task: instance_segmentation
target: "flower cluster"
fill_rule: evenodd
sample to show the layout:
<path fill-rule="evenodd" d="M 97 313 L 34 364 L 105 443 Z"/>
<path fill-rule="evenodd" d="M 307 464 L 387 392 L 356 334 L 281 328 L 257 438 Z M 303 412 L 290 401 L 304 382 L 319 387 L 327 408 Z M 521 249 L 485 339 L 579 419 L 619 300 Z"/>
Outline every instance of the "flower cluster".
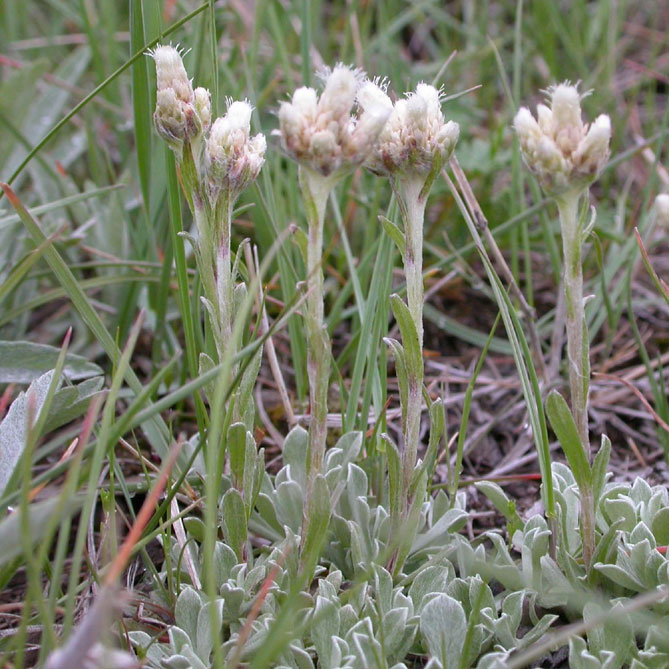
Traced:
<path fill-rule="evenodd" d="M 191 142 L 203 133 L 207 132 L 211 122 L 211 99 L 209 91 L 203 88 L 193 90 L 191 82 L 188 78 L 179 50 L 170 45 L 159 45 L 149 53 L 155 61 L 157 77 L 157 94 L 154 120 L 158 132 L 180 158 L 182 154 L 184 142 Z"/>
<path fill-rule="evenodd" d="M 324 89 L 319 98 L 313 88 L 301 87 L 294 92 L 291 102 L 283 102 L 279 110 L 280 136 L 283 149 L 301 165 L 323 176 L 342 175 L 363 162 L 373 147 L 392 109 L 390 99 L 378 85 L 366 79 L 361 71 L 339 64 L 326 76 Z M 357 118 L 351 114 L 356 101 L 361 111 Z"/>
<path fill-rule="evenodd" d="M 435 167 L 439 168 L 451 155 L 459 136 L 459 125 L 451 120 L 446 123 L 441 109 L 440 94 L 435 87 L 421 82 L 414 91 L 395 103 L 389 119 L 381 133 L 376 147 L 366 162 L 366 166 L 374 173 L 387 176 L 412 173 L 427 176 Z"/>
<path fill-rule="evenodd" d="M 193 89 L 183 64 L 180 52 L 172 46 L 163 45 L 150 52 L 156 64 L 157 84 L 157 97 L 154 118 L 157 130 L 175 152 L 179 161 L 183 159 L 183 150 L 186 143 L 194 144 L 200 137 L 206 137 L 203 165 L 200 169 L 200 144 L 192 151 L 198 174 L 203 173 L 206 178 L 205 190 L 213 207 L 221 190 L 226 190 L 233 201 L 256 179 L 263 164 L 266 145 L 265 137 L 261 134 L 250 138 L 250 121 L 252 108 L 247 101 L 229 101 L 227 114 L 211 123 L 211 97 L 209 91 L 203 88 Z"/>
<path fill-rule="evenodd" d="M 550 195 L 558 195 L 570 189 L 583 189 L 597 177 L 608 159 L 611 134 L 610 118 L 606 115 L 599 115 L 591 125 L 584 124 L 581 115 L 581 97 L 576 87 L 564 82 L 549 89 L 552 106 L 538 104 L 536 120 L 527 108 L 521 107 L 514 119 L 514 126 L 519 138 L 522 155 L 529 169 L 536 174 L 541 184 Z"/>
<path fill-rule="evenodd" d="M 250 138 L 250 120 L 252 112 L 252 106 L 246 101 L 229 102 L 227 113 L 214 122 L 205 147 L 204 164 L 208 184 L 210 201 L 214 204 L 221 190 L 227 190 L 233 198 L 249 186 L 257 177 L 264 162 L 264 155 L 266 148 L 265 136 L 260 133 Z"/>

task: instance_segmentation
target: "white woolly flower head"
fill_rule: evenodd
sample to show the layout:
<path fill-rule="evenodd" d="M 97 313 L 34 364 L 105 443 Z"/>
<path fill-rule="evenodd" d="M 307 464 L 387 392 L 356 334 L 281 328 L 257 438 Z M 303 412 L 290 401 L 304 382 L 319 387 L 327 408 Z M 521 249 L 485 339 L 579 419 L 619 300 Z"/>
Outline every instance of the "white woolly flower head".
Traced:
<path fill-rule="evenodd" d="M 550 107 L 542 104 L 537 105 L 537 118 L 535 119 L 527 108 L 521 107 L 514 119 L 514 127 L 518 136 L 522 155 L 529 169 L 536 174 L 541 184 L 549 194 L 557 195 L 574 188 L 584 188 L 599 175 L 610 155 L 611 126 L 609 116 L 599 115 L 591 125 L 583 123 L 581 112 L 581 96 L 576 87 L 567 82 L 549 88 Z"/>
<path fill-rule="evenodd" d="M 441 94 L 435 87 L 421 82 L 415 90 L 396 102 L 389 119 L 382 131 L 372 153 L 366 162 L 366 166 L 375 173 L 388 176 L 397 174 L 427 176 L 450 158 L 459 136 L 459 125 L 452 121 L 446 122 L 441 107 Z"/>
<path fill-rule="evenodd" d="M 157 131 L 181 159 L 184 142 L 192 142 L 208 129 L 211 119 L 211 104 L 209 91 L 202 88 L 193 89 L 184 66 L 181 53 L 178 49 L 170 45 L 160 45 L 146 53 L 155 60 L 157 80 L 157 92 L 154 119 Z"/>
<path fill-rule="evenodd" d="M 654 203 L 655 215 L 656 215 L 658 224 L 665 228 L 669 228 L 669 193 L 661 193 L 656 196 Z"/>
<path fill-rule="evenodd" d="M 222 190 L 228 191 L 230 197 L 234 199 L 256 179 L 264 162 L 266 143 L 264 135 L 260 134 L 250 138 L 250 121 L 253 107 L 246 101 L 229 101 L 227 112 L 224 116 L 216 119 L 213 124 L 205 146 L 204 164 L 209 190 L 210 201 L 214 204 Z"/>
<path fill-rule="evenodd" d="M 295 160 L 309 169 L 326 177 L 344 174 L 363 162 L 371 150 L 390 113 L 392 106 L 380 83 L 366 80 L 362 71 L 339 64 L 323 74 L 324 90 L 319 97 L 313 88 L 301 87 L 294 92 L 291 101 L 282 103 L 278 112 L 280 126 L 278 131 L 283 149 Z M 359 111 L 357 117 L 351 113 L 357 101 Z"/>

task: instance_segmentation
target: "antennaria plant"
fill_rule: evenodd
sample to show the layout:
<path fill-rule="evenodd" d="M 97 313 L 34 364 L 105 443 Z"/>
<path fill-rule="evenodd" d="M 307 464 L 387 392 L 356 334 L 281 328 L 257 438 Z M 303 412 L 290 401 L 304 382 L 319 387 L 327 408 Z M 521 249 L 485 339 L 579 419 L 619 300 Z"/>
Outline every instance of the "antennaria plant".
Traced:
<path fill-rule="evenodd" d="M 649 669 L 669 666 L 669 501 L 666 476 L 669 410 L 665 396 L 669 310 L 665 236 L 669 205 L 666 159 L 669 113 L 662 73 L 666 13 L 659 3 L 570 0 L 568 22 L 559 3 L 487 2 L 484 13 L 463 2 L 357 3 L 88 2 L 3 0 L 0 11 L 0 178 L 0 242 L 0 664 L 15 667 L 149 667 L 342 669 L 496 669 L 531 665 Z M 550 87 L 535 115 L 518 107 L 521 94 L 569 77 L 596 91 L 587 99 L 570 83 Z M 588 124 L 580 111 L 587 104 L 606 113 Z M 609 435 L 590 454 L 589 430 Z M 525 189 L 521 156 L 536 176 Z M 597 199 L 597 220 L 587 217 L 589 195 Z M 447 70 L 450 96 L 438 88 Z M 177 37 L 187 50 L 165 45 Z M 553 200 L 560 220 L 549 220 Z"/>
<path fill-rule="evenodd" d="M 266 143 L 262 133 L 250 138 L 251 105 L 244 101 L 229 101 L 227 114 L 211 123 L 211 95 L 204 87 L 193 90 L 178 50 L 171 46 L 159 46 L 149 53 L 156 61 L 157 84 L 156 110 L 154 114 L 156 129 L 174 152 L 185 195 L 196 222 L 197 239 L 185 234 L 193 245 L 205 295 L 203 299 L 219 359 L 230 349 L 232 356 L 237 352 L 232 336 L 232 324 L 235 312 L 235 273 L 231 260 L 231 227 L 233 208 L 238 197 L 257 177 L 264 162 Z M 201 367 L 210 368 L 213 364 L 204 352 L 201 356 Z"/>
<path fill-rule="evenodd" d="M 322 264 L 324 223 L 327 200 L 335 184 L 364 161 L 370 152 L 390 112 L 390 102 L 377 84 L 366 80 L 362 72 L 340 64 L 325 74 L 324 89 L 319 98 L 314 88 L 302 87 L 295 91 L 290 102 L 282 102 L 279 112 L 281 146 L 298 164 L 300 188 L 305 207 L 308 225 L 306 263 L 307 276 L 306 325 L 308 344 L 308 371 L 311 411 L 309 437 L 303 542 L 309 531 L 308 511 L 317 477 L 321 475 L 327 434 L 328 395 L 331 351 L 329 337 L 325 326 Z M 356 101 L 361 112 L 357 119 L 350 115 Z"/>
<path fill-rule="evenodd" d="M 576 87 L 564 82 L 550 89 L 551 107 L 537 105 L 537 121 L 526 107 L 521 108 L 514 121 L 524 159 L 548 194 L 554 198 L 558 206 L 563 247 L 563 278 L 566 304 L 567 354 L 573 424 L 564 401 L 554 392 L 548 399 L 549 415 L 579 481 L 581 500 L 581 524 L 583 536 L 583 561 L 590 568 L 595 546 L 595 509 L 590 468 L 590 448 L 588 424 L 588 396 L 590 380 L 590 353 L 583 291 L 582 246 L 594 223 L 584 226 L 584 217 L 579 208 L 582 198 L 587 195 L 590 184 L 598 176 L 608 159 L 611 128 L 609 116 L 601 115 L 589 126 L 583 123 L 580 103 L 581 97 Z M 572 434 L 572 424 L 576 429 L 576 435 Z"/>
<path fill-rule="evenodd" d="M 392 308 L 401 330 L 403 346 L 390 340 L 388 342 L 394 351 L 401 392 L 403 434 L 401 487 L 399 491 L 398 517 L 392 518 L 397 529 L 405 520 L 414 495 L 410 488 L 417 459 L 423 391 L 423 230 L 427 199 L 435 178 L 452 153 L 459 135 L 459 125 L 453 121 L 445 122 L 441 107 L 439 91 L 432 86 L 422 83 L 417 86 L 416 91 L 397 101 L 373 151 L 365 164 L 374 173 L 389 177 L 399 205 L 404 225 L 403 233 L 390 226 L 390 231 L 401 252 L 405 270 L 408 310 L 397 296 L 391 298 Z"/>

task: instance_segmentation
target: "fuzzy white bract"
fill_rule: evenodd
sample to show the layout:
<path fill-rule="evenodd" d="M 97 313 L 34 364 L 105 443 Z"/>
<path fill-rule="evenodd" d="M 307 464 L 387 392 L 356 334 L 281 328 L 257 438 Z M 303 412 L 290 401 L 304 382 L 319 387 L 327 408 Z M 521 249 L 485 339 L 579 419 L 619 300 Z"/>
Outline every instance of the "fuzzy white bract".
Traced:
<path fill-rule="evenodd" d="M 180 158 L 182 154 L 184 142 L 191 142 L 207 130 L 211 121 L 211 107 L 210 94 L 206 89 L 198 88 L 194 91 L 184 66 L 179 50 L 171 45 L 160 45 L 147 53 L 155 60 L 157 80 L 157 92 L 154 119 L 157 131 Z"/>
<path fill-rule="evenodd" d="M 406 97 L 397 101 L 372 153 L 366 162 L 366 166 L 375 173 L 388 176 L 396 174 L 428 175 L 435 167 L 440 168 L 442 164 L 450 158 L 459 136 L 459 125 L 452 121 L 446 122 L 441 109 L 440 94 L 436 87 L 423 83 L 419 83 L 415 92 L 408 93 Z"/>
<path fill-rule="evenodd" d="M 199 87 L 194 90 L 193 103 L 194 108 L 200 120 L 202 128 L 202 132 L 206 133 L 209 129 L 211 125 L 211 94 L 206 88 Z"/>
<path fill-rule="evenodd" d="M 608 160 L 610 153 L 611 124 L 608 115 L 599 115 L 591 125 L 583 124 L 581 113 L 581 96 L 576 87 L 565 82 L 550 88 L 550 107 L 541 104 L 537 105 L 537 119 L 533 117 L 529 109 L 522 106 L 514 118 L 514 127 L 517 133 L 523 158 L 530 170 L 535 173 L 545 190 L 552 195 L 558 195 L 570 189 L 582 189 L 589 185 L 599 174 Z"/>
<path fill-rule="evenodd" d="M 181 54 L 178 49 L 170 45 L 158 45 L 154 50 L 149 52 L 155 61 L 156 67 L 157 86 L 158 90 L 163 90 L 169 88 L 173 89 L 178 99 L 184 102 L 192 102 L 193 94 L 193 90 L 182 60 Z"/>
<path fill-rule="evenodd" d="M 282 102 L 279 111 L 280 135 L 282 147 L 292 158 L 305 167 L 325 177 L 343 175 L 363 162 L 371 150 L 392 109 L 392 104 L 380 86 L 364 78 L 362 71 L 339 64 L 326 76 L 324 89 L 319 98 L 314 88 L 302 87 L 295 91 L 290 102 Z M 360 111 L 357 118 L 351 113 L 357 100 Z"/>
<path fill-rule="evenodd" d="M 208 185 L 210 201 L 214 203 L 223 189 L 227 191 L 233 200 L 256 179 L 264 162 L 264 156 L 266 148 L 266 140 L 262 133 L 250 138 L 250 122 L 252 111 L 251 105 L 245 101 L 234 101 L 229 104 L 227 112 L 224 116 L 216 119 L 213 124 L 205 146 L 204 159 L 204 167 Z"/>

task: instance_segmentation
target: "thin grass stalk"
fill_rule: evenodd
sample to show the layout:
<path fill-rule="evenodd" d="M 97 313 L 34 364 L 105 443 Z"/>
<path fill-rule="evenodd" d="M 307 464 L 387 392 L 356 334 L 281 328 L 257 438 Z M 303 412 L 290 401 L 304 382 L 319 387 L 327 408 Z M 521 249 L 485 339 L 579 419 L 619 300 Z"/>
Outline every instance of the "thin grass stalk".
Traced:
<path fill-rule="evenodd" d="M 87 485 L 85 501 L 80 518 L 73 550 L 66 599 L 63 628 L 65 638 L 69 633 L 74 623 L 75 605 L 77 601 L 77 594 L 84 556 L 84 552 L 89 521 L 95 509 L 98 498 L 97 481 L 102 470 L 105 457 L 114 444 L 109 438 L 113 429 L 116 402 L 123 383 L 143 320 L 143 311 L 139 316 L 132 328 L 126 346 L 123 351 L 112 379 L 111 386 L 105 402 L 98 440 L 92 455 Z"/>
<path fill-rule="evenodd" d="M 67 461 L 68 468 L 61 494 L 58 496 L 53 513 L 53 518 L 43 534 L 41 548 L 39 552 L 38 564 L 51 566 L 50 585 L 48 596 L 46 600 L 46 609 L 50 614 L 55 612 L 57 599 L 64 596 L 61 583 L 70 538 L 71 524 L 71 518 L 69 514 L 63 512 L 68 501 L 74 497 L 76 493 L 80 468 L 84 453 L 84 447 L 93 429 L 103 400 L 98 396 L 91 403 L 85 419 L 83 427 L 77 443 L 76 451 L 71 461 Z M 46 657 L 52 647 L 54 638 L 52 634 L 47 634 L 42 640 L 42 646 L 40 650 L 40 657 Z M 52 548 L 52 540 L 58 526 L 59 533 L 57 544 L 49 561 L 49 554 Z M 53 623 L 52 618 L 47 617 L 45 621 L 45 628 Z M 35 487 L 31 493 L 35 493 Z"/>
<path fill-rule="evenodd" d="M 518 649 L 517 654 L 507 659 L 505 665 L 509 669 L 522 669 L 530 665 L 530 663 L 548 652 L 565 644 L 574 636 L 581 635 L 606 623 L 612 614 L 612 610 L 606 610 L 601 613 L 562 627 L 552 633 L 548 633 L 525 649 Z M 621 619 L 626 615 L 641 611 L 669 597 L 669 586 L 664 585 L 654 589 L 637 595 L 618 607 L 614 614 Z"/>
<path fill-rule="evenodd" d="M 392 282 L 393 248 L 391 240 L 386 236 L 379 245 L 379 262 L 385 262 L 385 270 L 379 275 L 378 287 L 377 306 L 372 327 L 372 335 L 368 345 L 366 369 L 371 376 L 372 381 L 364 386 L 360 424 L 361 428 L 366 429 L 370 405 L 373 398 L 377 420 L 376 428 L 384 432 L 386 423 L 385 410 L 387 395 L 387 351 L 386 347 L 381 347 L 377 355 L 374 352 L 388 331 L 389 298 Z M 373 279 L 372 287 L 376 286 Z"/>
<path fill-rule="evenodd" d="M 451 508 L 454 508 L 456 500 L 458 487 L 461 483 L 460 479 L 466 439 L 468 422 L 471 408 L 472 398 L 476 382 L 483 366 L 499 323 L 501 316 L 501 312 L 498 312 L 485 344 L 482 350 L 466 389 L 462 410 L 462 415 L 457 437 L 457 441 L 456 456 L 452 474 L 449 472 L 446 486 L 449 492 Z M 447 456 L 447 462 L 450 468 L 450 457 Z"/>
<path fill-rule="evenodd" d="M 524 316 L 535 363 L 539 369 L 539 375 L 544 382 L 548 379 L 546 367 L 541 346 L 541 340 L 535 323 L 536 319 L 536 314 L 534 309 L 529 303 L 522 292 L 497 243 L 486 218 L 473 192 L 465 174 L 460 166 L 455 154 L 451 157 L 450 165 L 457 183 L 461 190 L 463 199 L 469 210 L 471 217 L 490 250 L 501 273 L 507 282 Z"/>
<path fill-rule="evenodd" d="M 44 253 L 46 260 L 83 319 L 91 330 L 109 357 L 114 363 L 118 363 L 121 358 L 121 353 L 113 339 L 104 325 L 98 313 L 93 307 L 82 289 L 79 283 L 57 250 L 52 246 L 47 246 Z M 23 206 L 17 196 L 7 184 L 0 183 L 0 186 L 20 217 L 26 228 L 37 244 L 44 242 L 46 238 L 37 223 Z M 167 426 L 161 417 L 156 417 L 145 427 L 149 440 L 162 458 L 168 454 L 167 438 L 168 432 Z M 132 368 L 126 366 L 124 372 L 128 384 L 135 394 L 141 392 L 142 386 Z"/>
<path fill-rule="evenodd" d="M 452 180 L 444 169 L 442 174 L 466 223 L 473 240 L 474 245 L 484 263 L 485 269 L 504 322 L 523 390 L 536 447 L 542 476 L 542 495 L 551 532 L 551 554 L 555 555 L 555 544 L 557 533 L 555 503 L 551 470 L 551 462 L 547 430 L 538 377 L 532 365 L 532 357 L 517 316 L 487 253 L 472 217 Z"/>
<path fill-rule="evenodd" d="M 198 372 L 197 348 L 194 323 L 191 308 L 187 264 L 183 240 L 178 236 L 183 230 L 179 192 L 174 156 L 166 145 L 163 149 L 166 167 L 167 183 L 167 195 L 171 234 L 177 284 L 177 296 L 183 325 L 187 366 L 190 376 L 194 378 Z M 206 422 L 206 410 L 201 395 L 197 392 L 194 397 L 198 427 L 202 439 Z"/>

